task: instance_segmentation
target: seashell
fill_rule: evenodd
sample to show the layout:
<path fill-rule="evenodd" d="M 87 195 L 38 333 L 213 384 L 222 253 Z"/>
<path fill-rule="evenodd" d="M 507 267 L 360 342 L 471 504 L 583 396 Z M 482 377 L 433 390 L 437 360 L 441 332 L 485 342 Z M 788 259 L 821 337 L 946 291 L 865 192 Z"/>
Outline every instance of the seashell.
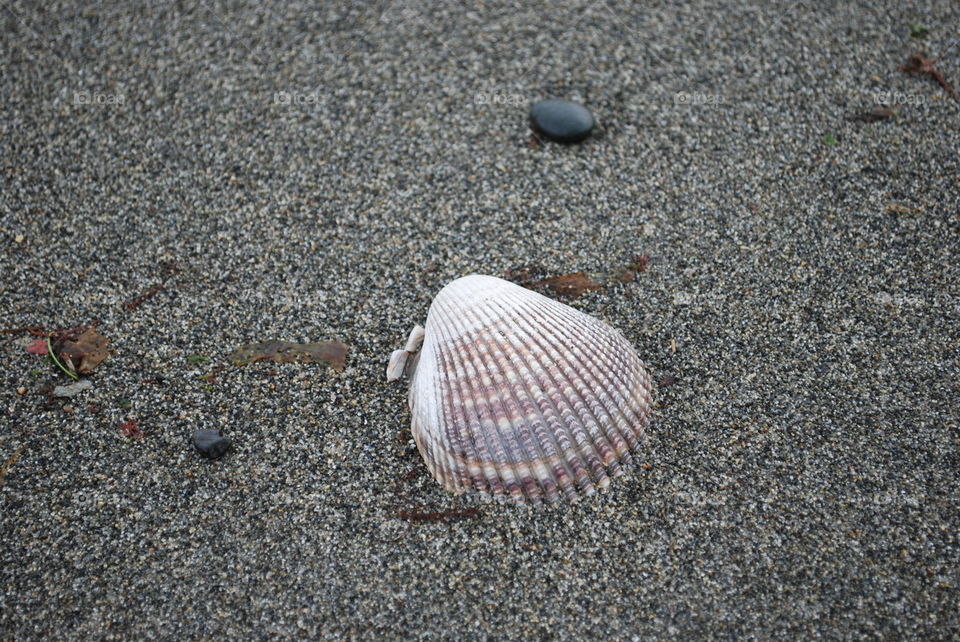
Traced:
<path fill-rule="evenodd" d="M 406 344 L 404 348 L 393 352 L 389 360 L 386 371 L 387 381 L 390 382 L 401 378 L 406 375 L 412 374 L 412 370 L 415 366 L 425 334 L 425 330 L 421 325 L 416 325 L 411 331 Z"/>
<path fill-rule="evenodd" d="M 493 276 L 470 275 L 451 282 L 438 293 L 429 309 L 425 329 L 414 329 L 404 350 L 395 352 L 387 375 L 396 379 L 410 361 L 414 351 L 423 341 L 410 383 L 409 398 L 413 435 L 422 456 L 433 476 L 448 490 L 458 494 L 473 489 L 488 497 L 535 503 L 577 499 L 609 484 L 610 478 L 622 474 L 622 465 L 631 461 L 648 423 L 651 404 L 651 380 L 635 350 L 620 332 L 601 321 L 544 296 Z"/>

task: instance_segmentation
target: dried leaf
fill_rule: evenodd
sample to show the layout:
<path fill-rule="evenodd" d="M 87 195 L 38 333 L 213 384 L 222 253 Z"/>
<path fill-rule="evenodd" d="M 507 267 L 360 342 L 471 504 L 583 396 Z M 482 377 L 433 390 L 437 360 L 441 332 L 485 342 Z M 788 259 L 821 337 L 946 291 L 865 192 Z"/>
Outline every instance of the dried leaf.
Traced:
<path fill-rule="evenodd" d="M 48 354 L 47 345 L 46 339 L 37 339 L 26 346 L 26 351 L 31 354 L 44 355 Z"/>
<path fill-rule="evenodd" d="M 260 361 L 269 360 L 279 362 L 308 363 L 325 363 L 331 366 L 334 370 L 341 371 L 345 368 L 345 362 L 348 346 L 340 341 L 309 343 L 295 343 L 276 340 L 250 344 L 239 347 L 229 356 L 229 360 L 235 365 L 241 366 Z"/>
<path fill-rule="evenodd" d="M 548 288 L 557 295 L 576 299 L 586 291 L 602 289 L 602 286 L 588 277 L 582 272 L 578 272 L 549 278 L 532 284 L 536 286 L 544 286 Z"/>
<path fill-rule="evenodd" d="M 54 351 L 68 367 L 81 374 L 90 374 L 103 361 L 109 356 L 108 344 L 109 340 L 98 333 L 92 328 L 85 328 L 83 332 L 74 338 L 75 330 L 60 335 L 53 344 Z"/>

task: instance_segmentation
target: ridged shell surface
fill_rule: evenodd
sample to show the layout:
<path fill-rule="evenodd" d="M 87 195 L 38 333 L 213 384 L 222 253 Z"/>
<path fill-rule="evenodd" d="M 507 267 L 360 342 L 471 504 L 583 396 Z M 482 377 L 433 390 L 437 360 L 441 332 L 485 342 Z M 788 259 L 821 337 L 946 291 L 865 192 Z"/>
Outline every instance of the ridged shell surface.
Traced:
<path fill-rule="evenodd" d="M 410 388 L 413 436 L 432 474 L 449 490 L 458 493 L 474 489 L 487 496 L 537 503 L 565 498 L 572 501 L 607 485 L 637 448 L 647 423 L 651 404 L 650 378 L 635 350 L 620 332 L 599 320 L 532 291 L 495 277 L 472 275 L 451 282 L 437 294 L 428 313 L 424 341 Z"/>

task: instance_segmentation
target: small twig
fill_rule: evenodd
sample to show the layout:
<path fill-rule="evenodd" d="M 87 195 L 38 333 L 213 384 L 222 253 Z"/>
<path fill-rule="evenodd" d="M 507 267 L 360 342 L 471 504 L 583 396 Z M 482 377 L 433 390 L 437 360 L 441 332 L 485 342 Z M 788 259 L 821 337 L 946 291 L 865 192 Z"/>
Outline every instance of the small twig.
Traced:
<path fill-rule="evenodd" d="M 932 76 L 945 91 L 947 91 L 960 105 L 960 95 L 946 80 L 942 73 L 933 66 L 937 59 L 929 59 L 925 58 L 920 54 L 913 54 L 900 69 L 906 73 L 912 73 Z"/>
<path fill-rule="evenodd" d="M 160 292 L 166 290 L 166 284 L 169 279 L 180 271 L 174 262 L 163 266 L 161 280 L 158 284 L 151 287 L 133 299 L 123 303 L 123 307 L 128 310 L 133 310 L 156 295 Z"/>
<path fill-rule="evenodd" d="M 141 304 L 150 299 L 166 288 L 162 284 L 151 287 L 147 290 L 133 299 L 123 303 L 123 307 L 128 310 L 132 310 L 140 306 Z"/>
<path fill-rule="evenodd" d="M 17 328 L 9 328 L 0 330 L 0 334 L 16 334 L 22 332 L 27 332 L 33 336 L 40 337 L 45 337 L 52 333 L 45 332 L 41 326 L 24 326 Z"/>
<path fill-rule="evenodd" d="M 10 469 L 16 464 L 25 448 L 22 444 L 0 467 L 0 484 L 3 484 L 6 476 Z"/>
<path fill-rule="evenodd" d="M 62 371 L 75 380 L 79 379 L 78 375 L 65 367 L 65 366 L 57 356 L 53 349 L 50 334 L 47 337 L 47 345 L 48 353 L 53 361 Z"/>

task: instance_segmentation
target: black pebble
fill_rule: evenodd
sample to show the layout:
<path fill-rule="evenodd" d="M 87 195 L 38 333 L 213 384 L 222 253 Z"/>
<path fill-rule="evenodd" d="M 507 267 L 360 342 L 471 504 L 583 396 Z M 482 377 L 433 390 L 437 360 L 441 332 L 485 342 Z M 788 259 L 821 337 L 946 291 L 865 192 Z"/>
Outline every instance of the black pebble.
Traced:
<path fill-rule="evenodd" d="M 537 102 L 530 110 L 530 125 L 534 131 L 556 142 L 567 143 L 579 142 L 588 137 L 595 125 L 595 121 L 591 112 L 584 106 L 575 102 L 564 100 L 549 99 Z"/>
<path fill-rule="evenodd" d="M 196 448 L 202 455 L 211 459 L 216 459 L 224 455 L 230 447 L 231 443 L 229 439 L 222 436 L 218 430 L 212 429 L 202 429 L 194 432 L 192 439 L 193 443 Z"/>

